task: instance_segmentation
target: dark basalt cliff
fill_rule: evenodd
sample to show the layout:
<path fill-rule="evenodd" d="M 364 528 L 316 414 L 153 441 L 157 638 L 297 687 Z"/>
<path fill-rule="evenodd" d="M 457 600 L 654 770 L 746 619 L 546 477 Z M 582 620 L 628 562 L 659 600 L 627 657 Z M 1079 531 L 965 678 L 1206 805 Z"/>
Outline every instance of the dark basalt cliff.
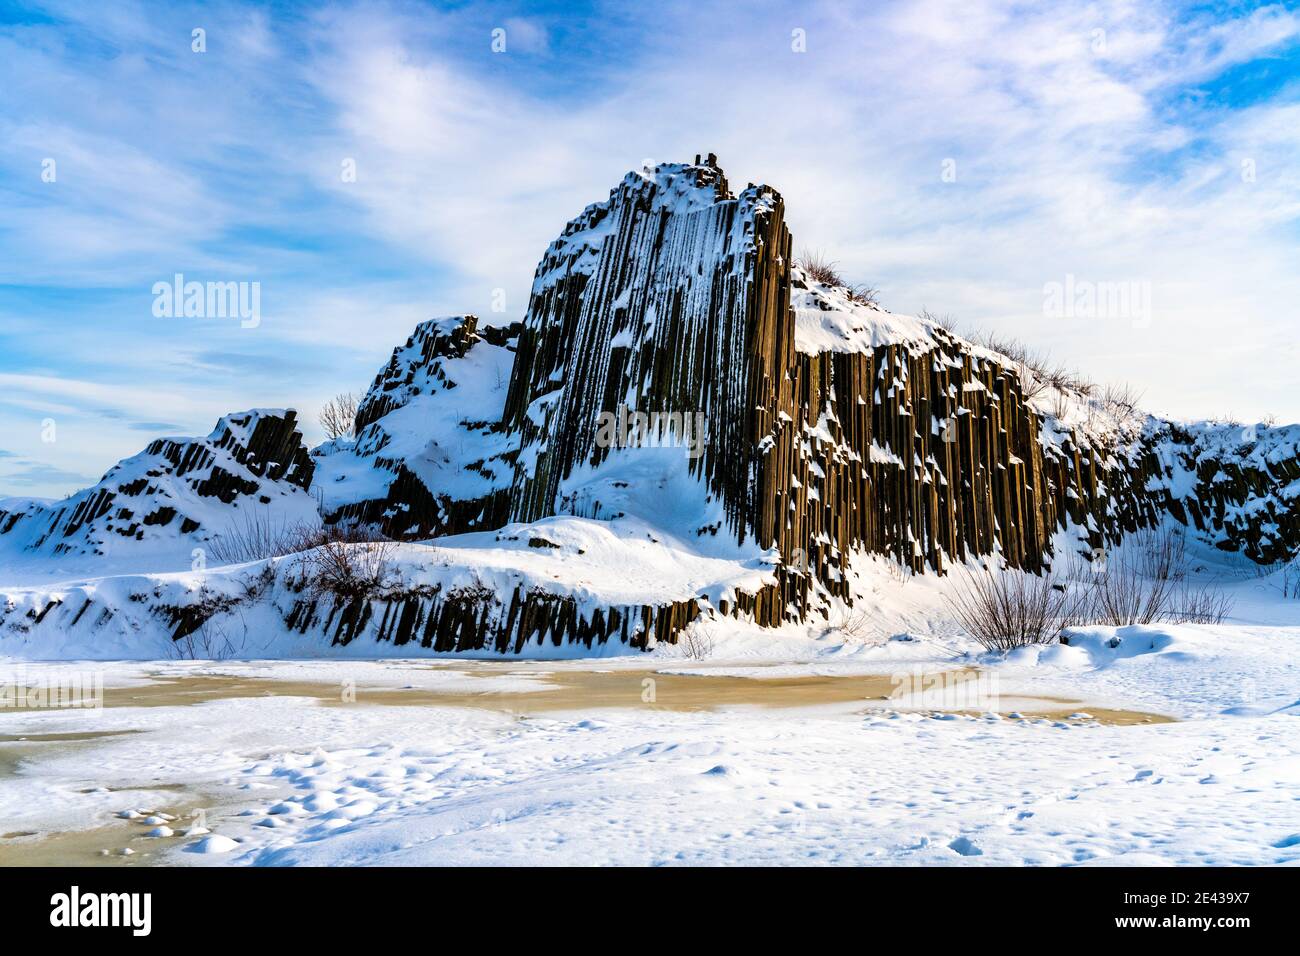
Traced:
<path fill-rule="evenodd" d="M 755 454 L 756 401 L 780 330 L 768 328 L 788 300 L 786 277 L 768 266 L 769 257 L 784 255 L 788 246 L 779 199 L 772 191 L 752 186 L 733 199 L 720 170 L 712 165 L 659 168 L 651 178 L 631 173 L 605 203 L 589 207 L 551 247 L 539 265 L 505 409 L 505 425 L 520 436 L 519 471 L 512 492 L 512 517 L 528 520 L 558 511 L 559 483 L 582 461 L 598 467 L 611 450 L 598 444 L 598 416 L 622 406 L 646 413 L 704 414 L 711 430 L 703 455 L 689 465 L 724 502 L 730 524 L 738 531 L 750 525 L 763 459 Z"/>
<path fill-rule="evenodd" d="M 781 198 L 769 188 L 751 186 L 733 198 L 711 157 L 704 165 L 659 168 L 648 175 L 630 174 L 605 203 L 591 207 L 569 225 L 539 265 L 505 410 L 505 425 L 520 437 L 519 467 L 511 494 L 512 516 L 522 521 L 565 510 L 560 485 L 580 467 L 598 469 L 611 451 L 597 441 L 599 418 L 622 405 L 649 413 L 703 413 L 708 431 L 702 455 L 687 466 L 723 504 L 727 534 L 779 550 L 785 560 L 779 594 L 757 595 L 753 609 L 763 624 L 805 615 L 821 593 L 848 598 L 847 561 L 854 549 L 888 554 L 917 571 L 999 551 L 1012 566 L 1039 569 L 1067 518 L 1088 529 L 1092 546 L 1156 518 L 1156 505 L 1135 493 L 1127 462 L 1117 462 L 1068 433 L 1049 448 L 1039 439 L 1045 423 L 1023 398 L 1021 370 L 937 328 L 921 326 L 923 339 L 888 342 L 853 324 L 871 325 L 873 309 L 854 303 L 844 290 L 819 287 L 794 268 Z M 844 341 L 824 350 L 801 346 L 795 306 L 841 315 Z"/>
<path fill-rule="evenodd" d="M 1144 429 L 1139 473 L 1144 481 L 1143 487 L 1159 511 L 1166 512 L 1224 551 L 1239 552 L 1258 564 L 1268 565 L 1294 558 L 1300 548 L 1300 428 L 1293 426 L 1282 427 L 1171 423 L 1151 418 Z"/>
<path fill-rule="evenodd" d="M 1050 562 L 1061 531 L 1086 556 L 1170 514 L 1225 548 L 1265 562 L 1294 554 L 1300 539 L 1292 483 L 1300 469 L 1294 430 L 1285 430 L 1264 455 L 1241 449 L 1227 427 L 1197 433 L 1115 408 L 1084 392 L 1058 393 L 1054 400 L 1081 415 L 1052 414 L 1036 372 L 928 322 L 896 316 L 854 300 L 848 290 L 820 285 L 794 266 L 782 199 L 772 188 L 751 185 L 734 196 L 713 157 L 627 175 L 604 202 L 588 207 L 549 248 L 538 267 L 526 319 L 508 332 L 518 342 L 499 420 L 461 423 L 500 438 L 490 456 L 460 464 L 488 475 L 489 493 L 464 500 L 439 492 L 395 460 L 383 463 L 397 475 L 385 498 L 343 508 L 337 514 L 378 520 L 386 530 L 408 521 L 416 536 L 487 528 L 566 512 L 612 517 L 624 512 L 608 493 L 627 483 L 600 479 L 623 450 L 600 440 L 601 420 L 626 408 L 674 422 L 699 413 L 707 433 L 698 456 L 680 462 L 721 514 L 703 519 L 693 532 L 779 549 L 778 585 L 738 597 L 733 606 L 767 625 L 805 617 L 831 596 L 852 600 L 849 557 L 859 551 L 888 555 L 913 571 L 942 571 L 973 556 L 999 555 L 1008 565 L 1037 571 Z M 478 334 L 471 321 L 432 336 L 420 331 L 399 354 L 418 353 L 419 362 L 395 359 L 378 378 L 357 419 L 364 435 L 416 376 L 442 383 L 444 363 L 470 355 Z M 356 444 L 382 456 L 383 439 L 369 436 Z"/>

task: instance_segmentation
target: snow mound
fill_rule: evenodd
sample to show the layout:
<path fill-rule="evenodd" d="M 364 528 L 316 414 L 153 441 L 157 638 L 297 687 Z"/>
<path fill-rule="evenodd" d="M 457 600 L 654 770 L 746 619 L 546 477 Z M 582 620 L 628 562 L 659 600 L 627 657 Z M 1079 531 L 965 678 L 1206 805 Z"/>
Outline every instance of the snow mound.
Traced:
<path fill-rule="evenodd" d="M 798 351 L 810 354 L 826 352 L 867 352 L 886 345 L 908 345 L 923 350 L 939 346 L 934 324 L 918 318 L 889 312 L 880 307 L 857 302 L 845 287 L 827 285 L 811 278 L 804 269 L 796 265 L 791 267 L 791 304 L 795 317 L 795 346 Z"/>
<path fill-rule="evenodd" d="M 604 522 L 572 517 L 553 517 L 534 522 L 510 524 L 495 532 L 470 533 L 422 543 L 352 544 L 349 550 L 381 549 L 383 567 L 372 588 L 363 593 L 322 592 L 312 586 L 310 554 L 294 555 L 203 572 L 112 576 L 62 586 L 0 589 L 0 656 L 28 659 L 149 659 L 173 656 L 204 658 L 289 658 L 327 654 L 368 657 L 454 651 L 578 655 L 604 644 L 627 650 L 653 645 L 708 608 L 724 608 L 772 583 L 773 553 L 736 551 L 731 558 L 714 557 L 635 518 Z"/>

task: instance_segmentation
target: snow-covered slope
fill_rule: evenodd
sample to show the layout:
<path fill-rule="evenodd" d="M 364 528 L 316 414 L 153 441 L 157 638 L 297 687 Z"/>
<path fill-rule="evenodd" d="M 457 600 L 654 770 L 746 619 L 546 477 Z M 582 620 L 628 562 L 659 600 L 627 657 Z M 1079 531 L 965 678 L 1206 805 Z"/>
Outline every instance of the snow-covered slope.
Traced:
<path fill-rule="evenodd" d="M 256 409 L 224 416 L 206 438 L 159 438 L 144 451 L 113 466 L 98 483 L 59 502 L 7 499 L 0 503 L 0 580 L 9 583 L 26 578 L 65 577 L 72 574 L 172 570 L 209 562 L 204 550 L 213 537 L 247 522 L 266 521 L 278 526 L 318 522 L 316 503 L 307 490 L 313 478 L 313 464 L 296 428 L 295 412 L 281 409 Z"/>
<path fill-rule="evenodd" d="M 715 557 L 632 518 L 605 522 L 559 517 L 482 532 L 440 538 L 426 544 L 340 544 L 356 564 L 374 570 L 360 586 L 324 590 L 313 579 L 319 568 L 309 553 L 197 572 L 113 576 L 69 584 L 33 586 L 0 590 L 0 655 L 33 659 L 194 657 L 259 658 L 314 656 L 324 651 L 366 657 L 432 652 L 506 652 L 569 657 L 602 648 L 653 647 L 657 640 L 673 640 L 680 629 L 705 611 L 735 607 L 738 597 L 770 585 L 775 555 Z"/>

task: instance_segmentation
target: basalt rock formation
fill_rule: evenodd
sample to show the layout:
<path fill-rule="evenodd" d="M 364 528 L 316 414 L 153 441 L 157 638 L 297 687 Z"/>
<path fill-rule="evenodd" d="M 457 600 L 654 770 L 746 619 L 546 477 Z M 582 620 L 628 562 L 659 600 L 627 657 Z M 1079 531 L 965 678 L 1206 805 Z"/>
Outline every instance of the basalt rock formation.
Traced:
<path fill-rule="evenodd" d="M 1045 447 L 1042 418 L 1025 400 L 1022 371 L 1007 359 L 978 350 L 937 326 L 895 317 L 855 300 L 847 290 L 820 286 L 794 266 L 781 198 L 770 188 L 751 186 L 734 197 L 711 156 L 705 163 L 630 174 L 605 203 L 589 207 L 550 248 L 539 267 L 519 346 L 503 422 L 521 439 L 511 503 L 512 517 L 525 520 L 573 507 L 576 472 L 591 487 L 612 452 L 598 441 L 598 421 L 623 406 L 667 417 L 701 411 L 708 428 L 703 455 L 684 464 L 721 505 L 721 525 L 732 538 L 778 549 L 784 559 L 778 594 L 757 595 L 753 609 L 762 623 L 802 617 L 827 594 L 851 600 L 847 561 L 855 550 L 883 553 L 918 571 L 998 551 L 1012 566 L 1039 569 L 1050 554 L 1053 535 L 1070 521 L 1087 529 L 1095 544 L 1155 519 L 1157 508 L 1133 492 L 1128 470 L 1069 432 Z"/>
<path fill-rule="evenodd" d="M 859 551 L 887 555 L 915 572 L 943 570 L 974 557 L 996 555 L 1009 566 L 1038 571 L 1051 562 L 1063 532 L 1072 549 L 1089 556 L 1168 516 L 1187 523 L 1219 546 L 1264 562 L 1295 554 L 1300 535 L 1292 500 L 1300 494 L 1295 430 L 1277 430 L 1266 453 L 1231 447 L 1232 428 L 1189 430 L 1141 415 L 1077 386 L 1050 384 L 1022 363 L 964 340 L 933 322 L 894 315 L 812 278 L 794 264 L 782 199 L 772 188 L 751 185 L 734 195 L 713 157 L 630 174 L 604 200 L 585 209 L 549 248 L 538 267 L 525 321 L 509 330 L 515 352 L 499 420 L 461 423 L 494 438 L 490 451 L 448 466 L 488 474 L 487 493 L 465 498 L 434 492 L 437 480 L 414 481 L 400 462 L 384 462 L 397 476 L 384 499 L 338 513 L 411 522 L 417 534 L 486 528 L 561 513 L 612 519 L 631 512 L 651 521 L 664 500 L 635 493 L 645 474 L 625 465 L 639 450 L 601 440 L 602 423 L 629 411 L 662 418 L 673 428 L 699 414 L 706 430 L 699 456 L 679 456 L 673 465 L 690 479 L 661 485 L 697 491 L 699 508 L 689 508 L 687 533 L 780 552 L 776 584 L 735 598 L 725 610 L 749 612 L 763 625 L 806 617 L 832 596 L 852 602 L 851 556 Z M 409 345 L 429 367 L 414 373 L 396 354 L 357 417 L 365 427 L 392 407 L 388 392 L 422 375 L 441 382 L 444 362 L 470 354 L 476 333 L 473 326 L 440 339 L 415 337 Z"/>
<path fill-rule="evenodd" d="M 1144 430 L 1139 472 L 1145 481 L 1143 487 L 1159 511 L 1168 514 L 1223 551 L 1238 552 L 1257 564 L 1270 565 L 1294 558 L 1300 538 L 1300 427 L 1198 423 L 1185 424 L 1150 419 Z"/>

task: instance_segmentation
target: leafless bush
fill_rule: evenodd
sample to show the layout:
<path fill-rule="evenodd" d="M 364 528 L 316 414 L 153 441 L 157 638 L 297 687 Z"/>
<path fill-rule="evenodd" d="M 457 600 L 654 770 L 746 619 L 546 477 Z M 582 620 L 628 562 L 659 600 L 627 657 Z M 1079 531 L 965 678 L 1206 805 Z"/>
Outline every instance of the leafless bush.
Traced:
<path fill-rule="evenodd" d="M 1104 570 L 1096 573 L 1092 586 L 1087 589 L 1087 600 L 1085 616 L 1090 623 L 1120 626 L 1135 624 L 1147 624 L 1166 619 L 1175 595 L 1178 582 L 1165 578 L 1149 578 L 1141 573 L 1134 562 L 1116 559 L 1108 561 Z"/>
<path fill-rule="evenodd" d="M 879 289 L 869 284 L 849 284 L 838 271 L 838 263 L 825 257 L 821 252 L 806 249 L 795 259 L 795 265 L 803 269 L 810 279 L 825 285 L 844 289 L 849 299 L 858 304 L 879 309 Z"/>
<path fill-rule="evenodd" d="M 262 560 L 308 551 L 329 543 L 366 543 L 384 540 L 375 530 L 365 526 L 324 525 L 305 522 L 290 522 L 264 511 L 248 513 L 242 520 L 205 543 L 208 554 L 217 564 L 231 564 Z"/>
<path fill-rule="evenodd" d="M 309 550 L 303 552 L 299 560 L 299 570 L 303 586 L 315 597 L 331 596 L 337 599 L 351 601 L 371 597 L 390 585 L 393 572 L 391 561 L 395 546 L 394 542 L 383 540 L 352 540 L 346 532 L 336 531 Z"/>
<path fill-rule="evenodd" d="M 954 335 L 958 334 L 958 327 L 956 319 L 950 313 L 939 314 L 933 313 L 927 308 L 923 307 L 918 314 L 918 318 L 925 322 L 931 323 Z"/>
<path fill-rule="evenodd" d="M 1124 549 L 1090 568 L 1091 580 L 1082 597 L 1079 614 L 1086 622 L 1117 626 L 1158 623 L 1221 623 L 1231 611 L 1233 601 L 1215 583 L 1194 583 L 1188 579 L 1189 564 L 1186 551 L 1186 531 L 1178 528 L 1159 528 L 1139 531 L 1131 535 Z"/>
<path fill-rule="evenodd" d="M 679 642 L 683 656 L 693 660 L 702 660 L 713 655 L 716 641 L 712 626 L 697 622 L 682 630 Z"/>
<path fill-rule="evenodd" d="M 1300 559 L 1293 559 L 1282 569 L 1282 580 L 1281 585 L 1283 598 L 1300 598 Z"/>
<path fill-rule="evenodd" d="M 353 392 L 339 394 L 327 401 L 318 414 L 318 420 L 328 440 L 350 437 L 353 435 L 359 397 Z"/>
<path fill-rule="evenodd" d="M 1050 387 L 1050 383 L 1026 364 L 1017 362 L 1017 370 L 1021 392 L 1024 399 L 1029 400 L 1043 393 Z"/>
<path fill-rule="evenodd" d="M 831 624 L 829 629 L 837 632 L 852 641 L 862 641 L 875 632 L 873 618 L 867 610 L 855 610 L 847 607 L 840 610 Z"/>
<path fill-rule="evenodd" d="M 1186 550 L 1187 537 L 1184 528 L 1162 527 L 1142 529 L 1130 536 L 1132 561 L 1142 575 L 1153 579 L 1179 581 L 1187 578 L 1188 562 Z"/>
<path fill-rule="evenodd" d="M 1071 399 L 1069 393 L 1062 390 L 1058 390 L 1053 393 L 1052 400 L 1052 413 L 1055 418 L 1059 420 L 1064 420 L 1068 415 L 1071 405 Z"/>
<path fill-rule="evenodd" d="M 879 309 L 879 290 L 867 283 L 851 285 L 848 289 L 848 298 L 858 304 Z"/>
<path fill-rule="evenodd" d="M 206 542 L 205 548 L 209 557 L 218 564 L 236 564 L 276 557 L 302 550 L 302 543 L 318 530 L 313 526 L 308 526 L 276 516 L 267 510 L 246 512 L 241 519 Z"/>
<path fill-rule="evenodd" d="M 1058 418 L 1064 417 L 1072 393 L 1086 398 L 1094 394 L 1096 386 L 1066 365 L 1053 361 L 1048 353 L 1032 349 L 1018 339 L 994 332 L 979 332 L 974 334 L 972 341 L 1006 357 L 1019 373 L 1022 394 L 1029 400 L 1054 388 L 1058 393 L 1054 398 Z"/>
<path fill-rule="evenodd" d="M 1179 587 L 1180 595 L 1171 610 L 1169 619 L 1174 623 L 1201 623 L 1218 624 L 1224 621 L 1232 609 L 1233 601 L 1222 589 L 1210 584 L 1195 586 L 1185 583 Z"/>
<path fill-rule="evenodd" d="M 949 607 L 960 625 L 986 649 L 992 651 L 1007 651 L 1023 646 L 1052 643 L 1063 628 L 1076 622 L 1077 600 L 1068 585 L 1056 579 L 1050 572 L 1040 575 L 1008 570 L 1002 571 L 974 572 L 965 582 L 956 582 L 947 599 Z"/>
<path fill-rule="evenodd" d="M 819 250 L 804 249 L 796 260 L 796 264 L 806 272 L 810 278 L 817 282 L 830 286 L 844 286 L 845 284 L 837 269 L 838 263 L 829 259 Z"/>
<path fill-rule="evenodd" d="M 1102 407 L 1114 417 L 1118 419 L 1127 418 L 1137 413 L 1142 393 L 1128 384 L 1109 384 L 1104 387 L 1098 400 Z"/>
<path fill-rule="evenodd" d="M 168 652 L 172 658 L 180 660 L 227 660 L 240 656 L 247 641 L 247 625 L 243 623 L 241 617 L 242 634 L 237 636 L 224 624 L 214 619 L 207 620 L 195 630 L 175 640 L 169 645 Z"/>
<path fill-rule="evenodd" d="M 989 331 L 978 336 L 978 343 L 990 350 L 1005 356 L 1015 364 L 1024 366 L 1032 371 L 1040 371 L 1049 365 L 1048 355 L 1033 350 L 1017 339 L 995 332 Z"/>

